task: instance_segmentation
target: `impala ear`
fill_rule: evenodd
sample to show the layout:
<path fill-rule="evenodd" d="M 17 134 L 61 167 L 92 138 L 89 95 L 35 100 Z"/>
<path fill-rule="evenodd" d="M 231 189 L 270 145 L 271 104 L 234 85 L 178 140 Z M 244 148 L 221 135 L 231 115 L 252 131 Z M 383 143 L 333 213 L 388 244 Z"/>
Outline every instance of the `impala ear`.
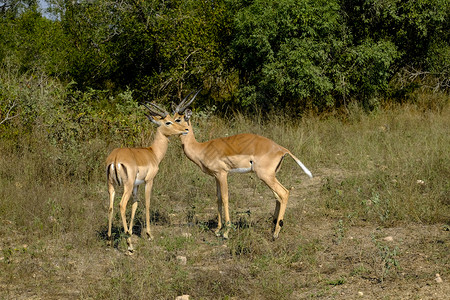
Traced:
<path fill-rule="evenodd" d="M 192 111 L 190 109 L 186 109 L 184 114 L 184 118 L 187 123 L 192 115 Z"/>
<path fill-rule="evenodd" d="M 145 115 L 151 122 L 155 124 L 159 127 L 161 124 L 162 123 L 158 121 L 153 118 L 153 116 L 146 114 Z"/>

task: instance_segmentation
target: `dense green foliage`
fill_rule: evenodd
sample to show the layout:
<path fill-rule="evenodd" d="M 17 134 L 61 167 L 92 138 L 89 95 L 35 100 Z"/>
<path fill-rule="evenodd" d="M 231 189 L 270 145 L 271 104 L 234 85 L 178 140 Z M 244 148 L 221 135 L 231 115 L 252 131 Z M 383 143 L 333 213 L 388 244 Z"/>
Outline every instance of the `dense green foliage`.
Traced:
<path fill-rule="evenodd" d="M 311 107 L 321 110 L 338 107 L 356 101 L 371 109 L 380 99 L 397 97 L 403 101 L 418 87 L 428 87 L 435 90 L 448 91 L 449 65 L 449 3 L 445 0 L 400 1 L 396 0 L 377 1 L 369 0 L 247 1 L 224 0 L 210 1 L 76 1 L 48 0 L 49 9 L 38 8 L 36 1 L 7 0 L 0 3 L 0 63 L 3 68 L 12 68 L 20 74 L 46 75 L 66 83 L 73 82 L 70 89 L 84 91 L 91 89 L 108 91 L 107 96 L 131 90 L 136 100 L 159 99 L 168 102 L 179 98 L 187 92 L 202 85 L 208 93 L 207 106 L 225 103 L 238 107 L 265 110 L 274 107 L 291 107 L 299 111 Z"/>
<path fill-rule="evenodd" d="M 291 117 L 310 110 L 322 111 L 335 110 L 354 102 L 368 110 L 375 109 L 385 98 L 394 101 L 413 101 L 415 90 L 426 89 L 448 96 L 450 51 L 449 42 L 449 6 L 447 0 L 400 1 L 396 0 L 376 1 L 311 0 L 249 1 L 224 0 L 210 1 L 82 1 L 48 0 L 45 10 L 34 0 L 7 0 L 0 3 L 0 136 L 13 145 L 21 145 L 20 140 L 36 134 L 58 147 L 59 151 L 77 152 L 84 141 L 98 137 L 107 142 L 122 141 L 127 144 L 139 143 L 133 138 L 146 129 L 138 103 L 149 100 L 167 104 L 178 101 L 188 92 L 201 86 L 204 90 L 194 105 L 201 110 L 225 114 L 234 110 L 268 112 L 274 109 L 287 108 Z"/>

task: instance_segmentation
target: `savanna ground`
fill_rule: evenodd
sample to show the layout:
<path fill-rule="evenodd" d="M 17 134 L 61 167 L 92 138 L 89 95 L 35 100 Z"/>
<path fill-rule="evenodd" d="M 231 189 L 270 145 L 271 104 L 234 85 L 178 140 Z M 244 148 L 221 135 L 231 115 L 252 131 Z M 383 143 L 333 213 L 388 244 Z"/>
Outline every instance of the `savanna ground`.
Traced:
<path fill-rule="evenodd" d="M 213 179 L 203 173 L 183 155 L 179 140 L 172 137 L 167 155 L 161 164 L 152 193 L 152 228 L 155 238 L 152 242 L 137 237 L 135 255 L 128 256 L 116 204 L 114 226 L 114 247 L 107 246 L 107 194 L 103 162 L 109 151 L 120 144 L 106 144 L 101 137 L 87 140 L 70 153 L 72 162 L 61 168 L 61 161 L 68 161 L 67 154 L 40 140 L 40 130 L 18 150 L 3 144 L 0 149 L 0 299 L 172 299 L 185 293 L 194 299 L 446 299 L 450 293 L 450 111 L 446 95 L 424 100 L 419 94 L 416 104 L 385 108 L 368 114 L 351 104 L 347 113 L 317 117 L 312 114 L 297 121 L 287 121 L 282 117 L 251 119 L 238 115 L 228 121 L 203 114 L 193 116 L 198 141 L 243 132 L 265 135 L 291 150 L 312 172 L 315 178 L 309 179 L 291 158 L 285 158 L 278 178 L 291 192 L 283 228 L 277 241 L 271 238 L 274 197 L 264 184 L 251 174 L 229 176 L 230 208 L 233 224 L 229 241 L 216 237 L 212 231 L 216 221 L 215 186 Z M 143 223 L 142 202 L 138 210 L 136 230 L 138 236 Z M 140 136 L 143 145 L 149 145 L 154 129 Z M 436 281 L 436 274 L 440 274 L 441 282 Z"/>

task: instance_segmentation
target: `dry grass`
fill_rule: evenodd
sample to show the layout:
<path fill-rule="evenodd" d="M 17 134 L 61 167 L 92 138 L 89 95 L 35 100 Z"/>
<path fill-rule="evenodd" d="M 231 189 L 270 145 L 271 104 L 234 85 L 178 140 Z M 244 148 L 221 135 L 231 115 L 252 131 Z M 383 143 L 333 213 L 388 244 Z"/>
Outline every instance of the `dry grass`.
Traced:
<path fill-rule="evenodd" d="M 65 152 L 43 139 L 44 133 L 36 129 L 18 150 L 5 144 L 0 149 L 0 261 L 0 299 L 174 299 L 177 295 L 188 294 L 195 299 L 444 299 L 450 292 L 450 238 L 449 234 L 450 198 L 450 110 L 448 104 L 433 108 L 423 104 L 395 107 L 365 115 L 354 105 L 346 116 L 307 116 L 297 122 L 278 119 L 253 121 L 239 114 L 229 121 L 208 116 L 193 117 L 198 141 L 243 132 L 258 133 L 273 139 L 296 154 L 316 176 L 309 180 L 292 160 L 286 158 L 278 178 L 287 187 L 292 188 L 284 225 L 278 240 L 271 241 L 271 215 L 275 206 L 273 195 L 254 175 L 233 175 L 229 178 L 232 221 L 234 225 L 230 240 L 225 241 L 215 237 L 211 229 L 215 221 L 215 186 L 212 178 L 204 174 L 183 155 L 179 141 L 173 138 L 155 181 L 152 200 L 154 242 L 138 239 L 136 255 L 130 257 L 123 254 L 126 247 L 117 215 L 115 221 L 115 247 L 106 247 L 107 209 L 107 194 L 103 171 L 103 159 L 115 144 L 106 144 L 101 137 L 76 145 Z M 143 222 L 142 204 L 138 210 L 136 233 L 140 231 Z M 152 138 L 149 130 L 135 139 L 143 142 Z M 435 283 L 435 273 L 440 273 L 443 283 Z M 186 256 L 187 263 L 181 265 L 177 256 Z"/>

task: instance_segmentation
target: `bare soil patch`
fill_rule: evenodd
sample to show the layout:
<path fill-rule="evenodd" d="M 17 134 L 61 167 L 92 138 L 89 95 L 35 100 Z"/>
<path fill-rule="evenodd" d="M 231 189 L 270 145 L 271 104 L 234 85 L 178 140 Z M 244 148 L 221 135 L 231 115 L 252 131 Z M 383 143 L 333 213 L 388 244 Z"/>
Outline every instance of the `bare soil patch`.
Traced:
<path fill-rule="evenodd" d="M 341 218 L 325 213 L 323 208 L 315 206 L 313 199 L 320 196 L 324 176 L 344 176 L 340 170 L 318 170 L 312 180 L 303 180 L 292 189 L 284 227 L 278 240 L 271 241 L 271 216 L 274 206 L 271 193 L 254 185 L 251 180 L 242 191 L 253 200 L 232 200 L 231 210 L 235 227 L 228 241 L 215 237 L 212 231 L 215 215 L 215 199 L 187 222 L 187 208 L 175 204 L 168 220 L 156 222 L 152 225 L 155 241 L 138 240 L 137 251 L 133 256 L 125 256 L 124 238 L 116 237 L 116 247 L 108 247 L 102 233 L 107 222 L 98 228 L 87 227 L 90 237 L 85 241 L 79 241 L 78 232 L 68 232 L 55 236 L 32 237 L 16 230 L 7 220 L 2 220 L 3 233 L 0 240 L 0 299 L 142 299 L 173 299 L 178 295 L 189 294 L 192 299 L 394 299 L 447 299 L 450 294 L 450 232 L 445 224 L 403 223 L 387 228 L 361 220 Z M 180 265 L 178 255 L 186 258 L 186 262 Z M 97 211 L 106 218 L 106 209 Z M 232 197 L 240 197 L 232 187 Z M 436 280 L 437 273 L 443 282 Z"/>

